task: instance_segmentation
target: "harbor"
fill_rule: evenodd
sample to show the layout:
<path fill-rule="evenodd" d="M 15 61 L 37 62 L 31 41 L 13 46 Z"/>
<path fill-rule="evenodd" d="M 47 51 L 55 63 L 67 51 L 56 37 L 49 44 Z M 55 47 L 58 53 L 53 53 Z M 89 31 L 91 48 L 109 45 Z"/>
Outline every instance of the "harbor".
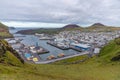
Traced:
<path fill-rule="evenodd" d="M 28 63 L 33 63 L 37 64 L 40 63 L 38 64 L 45 63 L 49 63 L 60 60 L 68 58 L 69 56 L 73 56 L 77 54 L 81 54 L 81 53 L 77 51 L 73 52 L 73 50 L 67 50 L 69 49 L 65 50 L 61 49 L 57 47 L 53 46 L 54 49 L 55 47 L 55 50 L 58 49 L 58 51 L 62 51 L 60 52 L 56 52 L 56 54 L 53 54 L 54 51 L 46 47 L 46 48 L 42 46 L 44 44 L 42 44 L 38 41 L 39 42 L 34 42 L 34 44 L 31 44 L 27 45 L 29 44 L 24 44 L 24 40 L 29 40 L 27 39 L 23 39 L 26 37 L 21 38 L 20 36 L 19 40 L 18 37 L 16 41 L 16 39 L 17 38 L 10 39 L 6 39 L 13 48 L 14 49 L 16 50 L 24 61 Z M 52 47 L 51 45 L 46 43 L 49 41 L 43 43 L 46 45 Z M 52 54 L 49 52 L 53 51 Z M 65 51 L 69 51 L 72 53 L 67 52 Z M 43 58 L 44 55 L 45 55 L 47 56 Z M 18 43 L 17 40 L 18 40 L 20 41 Z M 30 38 L 31 40 L 33 39 L 31 38 Z M 70 54 L 65 54 L 68 53 Z"/>
<path fill-rule="evenodd" d="M 41 46 L 40 47 L 38 43 L 34 44 L 36 45 L 30 45 L 32 46 L 25 45 L 21 43 L 14 43 L 12 44 L 11 42 L 12 47 L 16 50 L 24 61 L 28 63 L 32 63 L 39 64 L 37 63 L 41 64 L 45 64 L 50 63 L 61 60 L 73 57 L 81 55 L 88 54 L 88 51 L 87 53 L 85 52 L 86 53 L 82 52 L 82 53 L 79 52 L 67 55 L 63 53 L 58 53 L 57 56 L 53 55 L 53 54 L 48 56 L 45 60 L 41 60 L 43 59 L 38 55 L 46 54 L 50 52 L 49 51 Z M 54 47 L 56 47 L 55 45 Z"/>
<path fill-rule="evenodd" d="M 95 55 L 99 53 L 101 48 L 105 45 L 107 44 L 107 42 L 118 37 L 120 32 L 98 32 L 100 33 L 92 32 L 88 32 L 88 33 L 77 31 L 71 31 L 73 32 L 66 31 L 62 31 L 64 32 L 60 32 L 60 33 L 53 36 L 48 35 L 44 34 L 26 35 L 15 34 L 13 33 L 16 37 L 12 39 L 6 39 L 11 46 L 16 50 L 23 59 L 25 62 L 38 64 L 42 64 L 49 63 L 65 59 L 77 56 L 79 56 L 87 54 L 91 55 Z"/>

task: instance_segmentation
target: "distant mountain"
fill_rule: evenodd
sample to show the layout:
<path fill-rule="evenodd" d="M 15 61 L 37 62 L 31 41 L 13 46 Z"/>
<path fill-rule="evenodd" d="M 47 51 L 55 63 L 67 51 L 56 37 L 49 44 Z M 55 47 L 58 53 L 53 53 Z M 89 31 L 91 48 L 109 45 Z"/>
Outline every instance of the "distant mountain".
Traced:
<path fill-rule="evenodd" d="M 96 23 L 86 28 L 88 31 L 110 31 L 110 30 L 112 27 L 105 25 L 101 23 Z"/>
<path fill-rule="evenodd" d="M 101 23 L 96 23 L 90 26 L 85 28 L 84 30 L 89 31 L 107 31 L 107 32 L 120 30 L 120 27 L 110 26 L 105 25 Z"/>
<path fill-rule="evenodd" d="M 42 34 L 40 33 L 50 34 L 48 35 L 52 34 L 50 35 L 55 34 L 56 34 L 60 32 L 62 30 L 59 28 L 50 28 L 46 29 L 42 28 L 37 28 L 39 29 L 31 29 L 25 30 L 21 30 L 17 32 L 16 33 L 16 34 L 20 34 L 29 35 L 37 33 Z"/>
<path fill-rule="evenodd" d="M 28 34 L 26 35 L 31 34 L 39 33 L 52 34 L 56 34 L 60 32 L 60 31 L 67 30 L 77 30 L 78 28 L 82 28 L 81 27 L 75 24 L 70 24 L 68 25 L 67 25 L 62 28 L 55 28 L 51 29 L 53 28 L 48 29 L 50 28 L 46 29 L 42 28 L 38 29 L 34 29 L 22 30 L 15 33 L 19 34 Z"/>
<path fill-rule="evenodd" d="M 101 23 L 96 23 L 88 27 L 91 28 L 95 29 L 98 28 L 102 28 L 109 27 Z"/>
<path fill-rule="evenodd" d="M 100 23 L 96 23 L 90 26 L 97 26 L 95 27 L 100 26 L 105 26 L 105 25 Z"/>
<path fill-rule="evenodd" d="M 63 29 L 68 28 L 77 28 L 81 27 L 75 24 L 70 24 L 65 26 L 64 25 Z"/>
<path fill-rule="evenodd" d="M 96 23 L 88 27 L 82 27 L 78 25 L 74 24 L 69 24 L 61 28 L 51 28 L 45 29 L 43 28 L 35 29 L 21 30 L 15 33 L 20 34 L 28 34 L 26 35 L 31 34 L 39 33 L 42 34 L 40 33 L 51 34 L 56 34 L 62 31 L 73 31 L 78 30 L 87 32 L 92 31 L 111 31 L 120 30 L 120 27 L 117 27 L 107 26 L 103 24 L 99 23 Z"/>

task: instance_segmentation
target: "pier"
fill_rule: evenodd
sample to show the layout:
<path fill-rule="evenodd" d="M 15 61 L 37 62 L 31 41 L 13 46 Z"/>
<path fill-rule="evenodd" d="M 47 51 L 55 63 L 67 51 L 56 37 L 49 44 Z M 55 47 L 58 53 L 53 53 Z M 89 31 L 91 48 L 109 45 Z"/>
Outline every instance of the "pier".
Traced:
<path fill-rule="evenodd" d="M 51 63 L 62 60 L 70 58 L 79 56 L 89 54 L 89 52 L 85 51 L 86 52 L 82 52 L 78 54 L 71 55 L 63 57 L 50 60 L 42 61 L 34 62 L 37 64 L 47 64 Z"/>
<path fill-rule="evenodd" d="M 83 51 L 79 49 L 74 47 L 75 46 L 70 46 L 70 49 L 76 50 L 76 51 L 81 52 Z"/>
<path fill-rule="evenodd" d="M 49 53 L 49 51 L 41 46 L 38 46 L 44 50 L 40 52 L 37 53 L 40 54 Z"/>
<path fill-rule="evenodd" d="M 56 44 L 49 42 L 46 43 L 52 46 L 56 47 L 63 50 L 67 50 L 71 48 L 68 47 L 68 48 L 60 46 L 57 46 Z"/>
<path fill-rule="evenodd" d="M 57 46 L 56 44 L 49 42 L 46 43 L 50 45 L 51 45 L 60 49 L 65 50 L 71 49 L 75 50 L 79 52 L 81 52 L 83 51 L 79 49 L 74 47 L 75 46 L 69 46 L 68 48 Z"/>
<path fill-rule="evenodd" d="M 27 63 L 34 63 L 35 65 L 35 62 L 39 61 L 40 63 L 41 59 L 40 56 L 38 54 L 34 54 L 30 53 L 31 55 L 31 57 L 29 59 L 25 57 L 25 53 L 23 52 L 19 52 L 19 54 L 23 60 Z"/>

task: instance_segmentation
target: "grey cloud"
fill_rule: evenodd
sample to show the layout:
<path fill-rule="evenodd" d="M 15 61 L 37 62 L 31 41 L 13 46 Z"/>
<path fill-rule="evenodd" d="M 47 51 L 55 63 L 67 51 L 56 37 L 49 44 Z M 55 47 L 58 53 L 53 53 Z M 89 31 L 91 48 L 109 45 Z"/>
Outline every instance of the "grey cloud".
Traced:
<path fill-rule="evenodd" d="M 34 21 L 43 22 L 60 23 L 70 23 L 85 24 L 89 24 L 97 22 L 99 22 L 110 25 L 114 24 L 115 25 L 120 25 L 120 20 L 119 22 L 120 14 L 119 16 L 120 10 L 120 1 L 118 0 L 0 0 L 0 20 L 6 20 L 11 21 L 9 20 L 26 21 Z"/>

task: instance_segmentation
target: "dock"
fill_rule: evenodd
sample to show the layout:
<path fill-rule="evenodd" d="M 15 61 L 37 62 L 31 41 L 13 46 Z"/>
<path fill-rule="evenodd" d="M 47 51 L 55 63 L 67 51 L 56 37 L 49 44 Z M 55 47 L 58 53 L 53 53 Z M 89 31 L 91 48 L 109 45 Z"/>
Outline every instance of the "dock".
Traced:
<path fill-rule="evenodd" d="M 23 58 L 25 62 L 29 63 L 33 63 L 41 61 L 41 59 L 38 54 L 33 54 L 31 53 L 32 56 L 30 60 L 29 60 L 26 58 L 24 53 L 22 53 L 21 57 Z M 36 59 L 36 61 L 33 60 Z"/>
<path fill-rule="evenodd" d="M 81 52 L 83 51 L 79 49 L 74 47 L 75 46 L 70 46 L 70 49 L 76 50 L 76 51 Z"/>
<path fill-rule="evenodd" d="M 46 43 L 52 46 L 56 47 L 63 50 L 67 50 L 71 48 L 66 48 L 61 46 L 61 47 L 56 45 L 56 44 L 49 42 Z"/>
<path fill-rule="evenodd" d="M 40 54 L 49 53 L 49 51 L 41 46 L 38 47 L 43 48 L 43 51 L 37 53 Z"/>
<path fill-rule="evenodd" d="M 79 49 L 74 47 L 75 46 L 71 46 L 67 48 L 57 46 L 56 44 L 49 42 L 46 43 L 49 44 L 53 46 L 63 50 L 67 50 L 72 49 L 79 52 L 81 52 L 83 51 Z"/>
<path fill-rule="evenodd" d="M 89 52 L 85 51 L 86 52 L 82 52 L 78 54 L 71 55 L 63 57 L 50 60 L 43 61 L 37 62 L 34 63 L 36 64 L 47 64 L 51 63 L 62 60 L 74 57 L 84 55 L 89 54 Z"/>

